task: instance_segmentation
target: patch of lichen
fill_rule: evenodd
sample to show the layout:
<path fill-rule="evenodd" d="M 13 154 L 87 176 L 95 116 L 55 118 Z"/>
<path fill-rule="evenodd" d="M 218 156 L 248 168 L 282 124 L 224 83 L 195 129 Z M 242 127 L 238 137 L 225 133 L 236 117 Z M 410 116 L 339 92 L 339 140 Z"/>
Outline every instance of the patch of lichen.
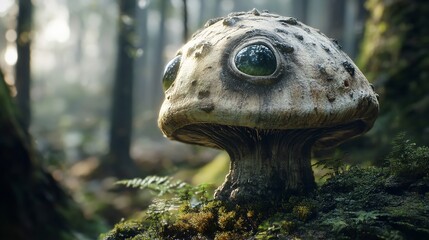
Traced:
<path fill-rule="evenodd" d="M 283 202 L 271 207 L 254 205 L 240 206 L 213 200 L 204 200 L 195 204 L 194 200 L 184 201 L 179 207 L 155 213 L 149 212 L 139 220 L 121 222 L 109 233 L 102 238 L 108 240 L 131 239 L 272 239 L 429 239 L 429 183 L 427 174 L 413 174 L 418 168 L 426 169 L 429 162 L 429 147 L 419 147 L 409 141 L 403 140 L 395 140 L 394 151 L 389 155 L 387 165 L 382 168 L 363 168 L 353 167 L 332 177 L 312 196 L 292 196 Z"/>

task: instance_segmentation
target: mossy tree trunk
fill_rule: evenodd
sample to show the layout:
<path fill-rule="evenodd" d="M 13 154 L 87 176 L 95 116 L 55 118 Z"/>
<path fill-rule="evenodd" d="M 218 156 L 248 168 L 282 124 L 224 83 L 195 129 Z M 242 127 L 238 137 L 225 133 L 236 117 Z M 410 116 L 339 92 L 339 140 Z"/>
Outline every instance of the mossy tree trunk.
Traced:
<path fill-rule="evenodd" d="M 44 171 L 38 162 L 36 154 L 29 136 L 18 122 L 17 110 L 10 96 L 9 88 L 4 81 L 3 75 L 0 70 L 0 186 L 0 239 L 12 239 L 16 240 L 27 239 L 63 239 L 67 236 L 71 236 L 71 232 L 70 225 L 67 221 L 66 212 L 70 211 L 70 199 L 49 174 Z"/>
<path fill-rule="evenodd" d="M 370 13 L 366 26 L 364 40 L 359 60 L 359 65 L 370 81 L 374 82 L 377 91 L 380 95 L 380 101 L 381 113 L 375 126 L 372 130 L 377 147 L 380 156 L 384 156 L 392 138 L 400 132 L 405 131 L 419 144 L 429 145 L 429 139 L 429 37 L 429 1 L 413 0 L 395 0 L 391 1 L 375 0 L 366 0 L 366 6 Z"/>

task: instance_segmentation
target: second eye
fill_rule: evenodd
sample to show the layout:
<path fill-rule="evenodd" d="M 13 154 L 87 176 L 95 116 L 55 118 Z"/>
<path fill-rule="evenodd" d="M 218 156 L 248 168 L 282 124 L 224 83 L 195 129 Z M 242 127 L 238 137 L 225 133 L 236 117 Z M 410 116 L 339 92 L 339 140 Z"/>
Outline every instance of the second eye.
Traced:
<path fill-rule="evenodd" d="M 180 65 L 181 59 L 181 55 L 178 55 L 167 64 L 165 68 L 163 77 L 162 82 L 164 92 L 165 91 L 172 85 L 177 75 Z"/>

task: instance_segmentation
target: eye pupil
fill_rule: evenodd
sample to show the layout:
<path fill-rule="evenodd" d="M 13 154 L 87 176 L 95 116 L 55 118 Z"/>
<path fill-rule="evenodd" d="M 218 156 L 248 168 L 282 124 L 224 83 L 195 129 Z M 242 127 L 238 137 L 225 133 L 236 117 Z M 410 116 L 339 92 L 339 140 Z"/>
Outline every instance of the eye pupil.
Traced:
<path fill-rule="evenodd" d="M 178 55 L 167 64 L 165 68 L 163 77 L 162 82 L 164 92 L 165 91 L 172 85 L 177 75 L 178 70 L 179 70 L 181 59 L 181 55 Z"/>
<path fill-rule="evenodd" d="M 238 70 L 246 74 L 253 76 L 268 76 L 274 73 L 277 67 L 276 57 L 272 50 L 268 47 L 264 45 L 260 44 L 250 45 L 245 47 L 238 52 L 234 58 L 234 62 Z"/>

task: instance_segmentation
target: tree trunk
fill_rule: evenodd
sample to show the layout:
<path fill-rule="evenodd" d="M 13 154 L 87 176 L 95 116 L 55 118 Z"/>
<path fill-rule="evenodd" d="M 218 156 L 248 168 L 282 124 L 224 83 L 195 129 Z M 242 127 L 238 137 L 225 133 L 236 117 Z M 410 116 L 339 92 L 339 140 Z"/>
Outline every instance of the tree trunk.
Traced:
<path fill-rule="evenodd" d="M 41 167 L 29 136 L 24 131 L 19 123 L 16 109 L 12 101 L 8 87 L 4 81 L 2 72 L 0 71 L 0 183 L 0 228 L 0 239 L 12 239 L 16 240 L 33 239 L 67 239 L 74 239 L 73 231 L 78 232 L 77 225 L 88 227 L 88 222 L 84 220 L 83 215 L 77 207 L 49 174 L 44 171 Z"/>
<path fill-rule="evenodd" d="M 161 101 L 162 101 L 163 94 L 160 83 L 162 78 L 163 71 L 164 65 L 164 59 L 165 37 L 166 37 L 165 30 L 165 21 L 167 16 L 168 0 L 160 0 L 159 10 L 160 14 L 160 21 L 158 27 L 158 34 L 156 43 L 155 48 L 154 65 L 152 77 L 152 81 L 155 81 L 155 84 L 152 85 L 152 92 L 153 96 L 152 101 L 152 109 L 158 109 Z M 153 127 L 156 128 L 156 126 Z"/>
<path fill-rule="evenodd" d="M 16 99 L 18 107 L 20 110 L 20 114 L 19 121 L 23 128 L 25 132 L 28 132 L 31 120 L 30 97 L 30 49 L 32 33 L 32 10 L 33 8 L 31 0 L 19 0 L 19 9 L 17 21 L 17 49 L 18 57 L 17 62 L 15 68 L 15 78 L 17 93 Z"/>
<path fill-rule="evenodd" d="M 148 78 L 148 58 L 149 48 L 148 39 L 149 41 L 148 32 L 148 4 L 142 7 L 138 8 L 136 19 L 137 26 L 140 26 L 135 30 L 139 40 L 138 44 L 138 48 L 142 50 L 142 54 L 134 61 L 135 72 L 134 79 L 136 79 L 134 90 L 134 102 L 139 103 L 133 106 L 137 115 L 149 109 L 150 109 L 150 95 L 148 89 L 150 89 Z M 144 130 L 146 126 L 142 126 Z"/>
<path fill-rule="evenodd" d="M 367 0 L 366 5 L 370 15 L 365 26 L 365 35 L 358 63 L 368 79 L 374 83 L 375 89 L 380 95 L 380 114 L 378 124 L 374 127 L 379 131 L 370 138 L 376 150 L 377 161 L 381 164 L 390 148 L 391 139 L 400 132 L 404 132 L 418 144 L 429 145 L 429 50 L 428 45 L 429 27 L 429 1 L 413 0 L 395 0 L 386 2 L 381 0 Z"/>
<path fill-rule="evenodd" d="M 132 0 L 119 0 L 119 25 L 117 59 L 114 83 L 113 86 L 113 98 L 111 114 L 110 140 L 108 157 L 115 174 L 123 177 L 132 175 L 135 168 L 132 160 L 130 156 L 130 152 L 132 128 L 132 114 L 133 104 L 132 100 L 133 80 L 133 66 L 135 51 L 133 43 L 133 35 L 135 31 L 134 21 L 136 8 L 136 1 Z"/>

